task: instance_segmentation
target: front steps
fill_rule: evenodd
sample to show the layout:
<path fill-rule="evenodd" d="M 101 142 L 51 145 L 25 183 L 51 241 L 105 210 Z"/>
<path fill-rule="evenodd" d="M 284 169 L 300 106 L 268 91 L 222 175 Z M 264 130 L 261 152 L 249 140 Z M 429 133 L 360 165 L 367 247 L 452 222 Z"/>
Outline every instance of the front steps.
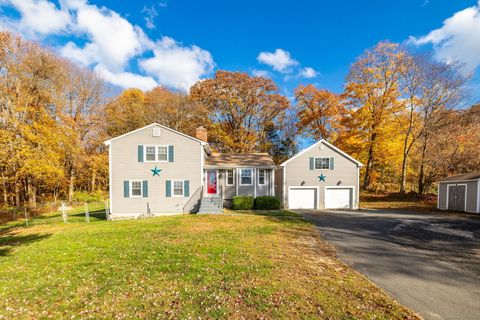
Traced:
<path fill-rule="evenodd" d="M 213 213 L 213 214 L 217 213 L 221 213 L 223 212 L 223 208 L 222 201 L 220 197 L 202 197 L 198 213 L 200 214 Z"/>

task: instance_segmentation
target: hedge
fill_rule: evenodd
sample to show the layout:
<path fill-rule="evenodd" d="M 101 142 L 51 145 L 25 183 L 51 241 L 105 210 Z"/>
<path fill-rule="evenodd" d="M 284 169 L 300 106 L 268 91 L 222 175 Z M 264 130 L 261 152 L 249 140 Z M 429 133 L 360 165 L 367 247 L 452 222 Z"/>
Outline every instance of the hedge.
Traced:
<path fill-rule="evenodd" d="M 234 211 L 235 210 L 252 210 L 254 206 L 254 198 L 250 196 L 234 196 L 232 201 Z"/>
<path fill-rule="evenodd" d="M 274 196 L 260 196 L 255 199 L 254 204 L 254 208 L 257 210 L 276 210 L 280 209 L 280 199 Z"/>

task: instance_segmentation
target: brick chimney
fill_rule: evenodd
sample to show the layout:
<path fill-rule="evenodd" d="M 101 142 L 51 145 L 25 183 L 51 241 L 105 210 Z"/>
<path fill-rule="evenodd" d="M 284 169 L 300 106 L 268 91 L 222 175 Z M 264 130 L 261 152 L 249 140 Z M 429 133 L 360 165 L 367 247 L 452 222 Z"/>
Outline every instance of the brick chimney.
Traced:
<path fill-rule="evenodd" d="M 208 137 L 207 130 L 202 126 L 200 126 L 196 128 L 196 138 L 205 142 L 208 142 Z"/>

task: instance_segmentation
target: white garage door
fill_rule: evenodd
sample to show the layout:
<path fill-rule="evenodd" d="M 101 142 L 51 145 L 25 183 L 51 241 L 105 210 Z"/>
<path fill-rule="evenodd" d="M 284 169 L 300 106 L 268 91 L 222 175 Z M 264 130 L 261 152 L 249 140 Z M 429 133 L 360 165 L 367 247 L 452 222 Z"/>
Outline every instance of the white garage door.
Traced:
<path fill-rule="evenodd" d="M 325 209 L 348 209 L 352 208 L 352 188 L 327 188 L 325 191 Z"/>
<path fill-rule="evenodd" d="M 289 198 L 288 200 L 290 209 L 316 209 L 316 202 L 317 188 L 289 188 Z"/>

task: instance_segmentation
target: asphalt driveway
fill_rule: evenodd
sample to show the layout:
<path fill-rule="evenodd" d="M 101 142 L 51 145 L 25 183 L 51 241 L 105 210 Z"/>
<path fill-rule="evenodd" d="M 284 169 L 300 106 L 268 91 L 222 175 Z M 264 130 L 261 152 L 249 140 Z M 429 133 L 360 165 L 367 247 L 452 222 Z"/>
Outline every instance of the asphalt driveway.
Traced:
<path fill-rule="evenodd" d="M 480 319 L 480 219 L 390 210 L 366 210 L 351 212 L 340 211 L 322 212 L 311 210 L 297 210 L 309 220 L 317 225 L 323 238 L 337 246 L 339 258 L 367 276 L 403 304 L 411 308 L 426 319 Z"/>

